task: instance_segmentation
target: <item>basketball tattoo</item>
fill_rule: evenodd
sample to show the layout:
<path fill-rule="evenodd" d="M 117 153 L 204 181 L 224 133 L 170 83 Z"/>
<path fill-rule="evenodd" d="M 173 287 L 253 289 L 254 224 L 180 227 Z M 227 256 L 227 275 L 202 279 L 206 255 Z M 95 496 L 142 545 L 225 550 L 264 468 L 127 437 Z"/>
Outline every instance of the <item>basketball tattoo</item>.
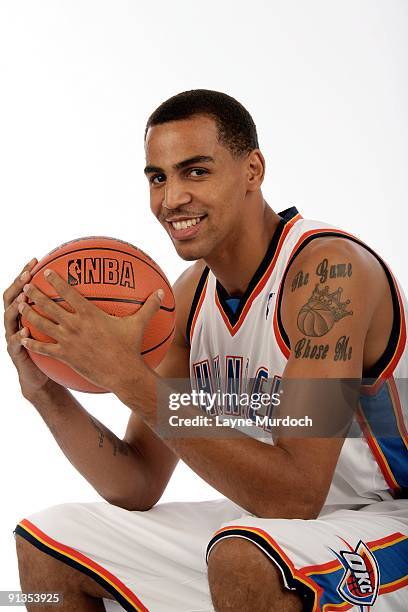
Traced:
<path fill-rule="evenodd" d="M 340 286 L 334 293 L 329 293 L 329 287 L 325 286 L 322 290 L 318 288 L 320 284 L 316 284 L 311 296 L 305 305 L 303 305 L 298 314 L 297 325 L 302 334 L 311 337 L 321 337 L 330 331 L 336 322 L 345 317 L 353 314 L 353 311 L 346 309 L 351 300 L 341 301 L 341 297 L 343 290 Z"/>

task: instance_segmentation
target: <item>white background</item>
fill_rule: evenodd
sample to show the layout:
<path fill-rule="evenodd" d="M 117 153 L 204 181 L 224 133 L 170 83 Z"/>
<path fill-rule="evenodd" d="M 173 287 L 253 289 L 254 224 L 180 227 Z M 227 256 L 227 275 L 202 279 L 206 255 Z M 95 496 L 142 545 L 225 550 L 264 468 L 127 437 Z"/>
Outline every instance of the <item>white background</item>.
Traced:
<path fill-rule="evenodd" d="M 108 0 L 4 0 L 0 2 L 0 148 L 1 253 L 0 282 L 3 291 L 28 259 L 44 254 L 62 242 L 84 235 L 112 235 L 135 243 L 154 257 L 173 281 L 185 267 L 149 210 L 147 185 L 143 175 L 143 134 L 146 118 L 161 101 L 180 91 L 201 87 L 222 90 L 240 100 L 254 116 L 268 167 L 263 195 L 277 212 L 295 203 L 304 216 L 331 222 L 362 237 L 385 258 L 406 288 L 408 284 L 406 261 L 406 195 L 408 191 L 407 0 L 222 0 L 201 2 L 157 0 L 151 2 Z M 35 410 L 20 397 L 16 375 L 3 345 L 1 352 L 1 458 L 0 589 L 19 589 L 12 532 L 17 521 L 37 509 L 66 501 L 93 501 L 99 497 L 66 460 Z M 86 408 L 122 436 L 129 411 L 112 396 L 80 396 Z M 179 468 L 165 494 L 164 500 L 202 499 L 217 495 L 186 468 Z"/>

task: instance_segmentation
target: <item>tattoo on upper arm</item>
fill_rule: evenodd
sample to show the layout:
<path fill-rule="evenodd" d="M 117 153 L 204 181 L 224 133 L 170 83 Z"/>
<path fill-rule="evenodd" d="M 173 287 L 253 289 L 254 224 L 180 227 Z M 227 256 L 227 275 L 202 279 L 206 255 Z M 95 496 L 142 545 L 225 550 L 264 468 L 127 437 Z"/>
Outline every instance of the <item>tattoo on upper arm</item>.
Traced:
<path fill-rule="evenodd" d="M 341 301 L 343 289 L 340 287 L 331 294 L 327 285 L 321 290 L 317 283 L 308 301 L 301 308 L 298 314 L 297 321 L 297 325 L 300 332 L 306 336 L 315 337 L 321 337 L 330 331 L 335 323 L 346 316 L 351 316 L 354 311 L 346 310 L 351 300 Z"/>
<path fill-rule="evenodd" d="M 346 263 L 339 263 L 329 264 L 328 258 L 325 258 L 317 265 L 315 273 L 319 278 L 319 282 L 322 284 L 326 283 L 328 279 L 350 278 L 352 275 L 352 265 L 350 262 Z M 309 272 L 305 272 L 304 270 L 299 270 L 292 281 L 291 288 L 292 292 L 307 285 L 310 277 Z"/>
<path fill-rule="evenodd" d="M 302 287 L 308 284 L 309 278 L 309 273 L 304 273 L 302 269 L 296 275 L 293 280 L 291 287 L 291 291 L 293 292 L 297 289 Z"/>
<path fill-rule="evenodd" d="M 111 444 L 113 448 L 113 455 L 115 456 L 118 454 L 124 455 L 128 455 L 128 447 L 127 443 L 120 439 L 107 428 L 103 425 L 95 418 L 92 416 L 90 416 L 90 420 L 98 433 L 98 446 L 103 448 L 105 436 Z"/>
<path fill-rule="evenodd" d="M 350 337 L 344 335 L 338 338 L 335 345 L 328 343 L 315 343 L 309 338 L 319 338 L 324 336 L 334 327 L 335 323 L 347 316 L 352 316 L 353 312 L 349 307 L 350 299 L 342 300 L 343 287 L 339 286 L 335 291 L 331 292 L 326 282 L 331 279 L 349 279 L 352 275 L 352 262 L 340 263 L 330 263 L 328 259 L 324 258 L 317 264 L 314 274 L 319 278 L 308 300 L 300 309 L 297 316 L 297 329 L 305 336 L 296 342 L 293 349 L 293 354 L 296 359 L 324 360 L 330 357 L 336 362 L 347 361 L 352 358 L 352 348 L 350 344 Z M 291 293 L 308 285 L 313 273 L 300 269 L 295 275 L 291 284 Z"/>
<path fill-rule="evenodd" d="M 328 259 L 324 258 L 318 265 L 316 269 L 316 274 L 320 279 L 320 283 L 325 284 L 328 278 L 333 279 L 344 278 L 348 278 L 352 276 L 352 263 L 341 263 L 329 264 Z"/>
<path fill-rule="evenodd" d="M 334 361 L 347 361 L 351 359 L 352 355 L 352 346 L 349 347 L 349 336 L 342 335 L 338 340 L 335 347 Z"/>

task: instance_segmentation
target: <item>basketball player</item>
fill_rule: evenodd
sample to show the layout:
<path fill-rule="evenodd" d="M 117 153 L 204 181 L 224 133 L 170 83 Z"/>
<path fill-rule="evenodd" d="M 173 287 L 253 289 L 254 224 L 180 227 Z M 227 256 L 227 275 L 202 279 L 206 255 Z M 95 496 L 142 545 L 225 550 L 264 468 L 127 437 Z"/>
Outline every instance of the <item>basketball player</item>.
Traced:
<path fill-rule="evenodd" d="M 21 521 L 15 531 L 22 589 L 26 592 L 63 592 L 62 610 L 101 610 L 120 606 L 126 610 L 278 612 L 349 610 L 395 612 L 408 609 L 408 439 L 399 379 L 407 378 L 406 304 L 401 288 L 384 261 L 366 245 L 345 231 L 305 219 L 293 207 L 278 214 L 267 205 L 261 190 L 265 166 L 253 120 L 239 102 L 222 93 L 195 89 L 167 100 L 149 118 L 146 131 L 146 167 L 152 212 L 163 226 L 181 258 L 196 262 L 176 281 L 177 325 L 174 343 L 156 373 L 150 370 L 137 353 L 146 323 L 160 307 L 160 293 L 152 294 L 138 313 L 126 319 L 108 317 L 51 271 L 46 279 L 73 308 L 72 314 L 62 309 L 30 284 L 32 260 L 4 295 L 6 332 L 10 354 L 18 371 L 22 393 L 37 409 L 66 456 L 108 503 L 71 503 L 48 508 Z M 370 379 L 362 391 L 358 419 L 359 433 L 353 437 L 273 436 L 257 436 L 258 426 L 237 437 L 161 437 L 157 422 L 157 384 L 164 379 L 189 377 L 194 388 L 233 378 L 241 390 L 250 378 L 258 386 L 298 379 Z M 121 440 L 90 415 L 68 391 L 45 377 L 29 359 L 26 349 L 63 360 L 91 381 L 110 390 L 132 410 L 125 436 Z M 180 458 L 225 497 L 210 502 L 157 504 Z M 58 342 L 48 345 L 33 340 L 17 323 L 19 313 Z M 292 414 L 307 414 L 311 397 L 306 387 L 284 407 Z M 379 436 L 374 423 L 380 414 L 394 427 L 392 436 Z M 335 402 L 324 404 L 329 420 L 336 417 Z M 36 314 L 27 301 L 35 302 L 47 318 Z"/>

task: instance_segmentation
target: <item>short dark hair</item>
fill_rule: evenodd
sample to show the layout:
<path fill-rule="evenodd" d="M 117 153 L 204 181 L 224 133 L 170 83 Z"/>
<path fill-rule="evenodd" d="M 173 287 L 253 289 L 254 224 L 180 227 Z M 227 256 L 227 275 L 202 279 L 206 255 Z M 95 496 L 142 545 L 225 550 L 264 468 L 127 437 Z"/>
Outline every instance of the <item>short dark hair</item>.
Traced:
<path fill-rule="evenodd" d="M 221 92 L 203 89 L 196 89 L 177 94 L 164 102 L 152 113 L 147 122 L 145 133 L 145 137 L 150 127 L 172 121 L 187 119 L 197 115 L 204 115 L 214 119 L 218 130 L 219 142 L 228 148 L 234 157 L 240 157 L 259 147 L 256 126 L 249 112 L 233 97 Z"/>

